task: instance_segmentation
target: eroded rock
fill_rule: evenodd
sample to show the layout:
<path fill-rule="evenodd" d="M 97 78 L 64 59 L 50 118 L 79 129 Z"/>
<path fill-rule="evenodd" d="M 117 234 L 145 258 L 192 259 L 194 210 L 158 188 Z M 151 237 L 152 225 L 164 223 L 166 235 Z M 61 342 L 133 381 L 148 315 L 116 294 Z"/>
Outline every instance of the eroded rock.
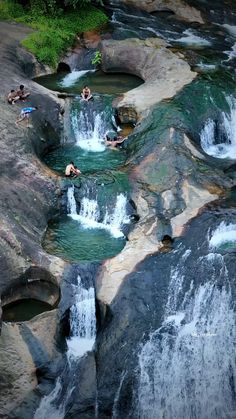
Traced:
<path fill-rule="evenodd" d="M 133 120 L 127 121 L 127 116 L 132 108 L 137 115 L 137 120 L 141 113 L 147 112 L 150 108 L 164 99 L 172 97 L 187 84 L 195 78 L 197 74 L 191 71 L 190 66 L 183 60 L 166 48 L 167 44 L 164 41 L 157 38 L 151 38 L 146 40 L 130 39 L 123 41 L 118 41 L 106 40 L 102 41 L 102 66 L 104 71 L 122 72 L 126 72 L 137 76 L 144 80 L 144 84 L 124 94 L 123 98 L 119 103 L 117 109 L 121 122 L 133 122 Z"/>

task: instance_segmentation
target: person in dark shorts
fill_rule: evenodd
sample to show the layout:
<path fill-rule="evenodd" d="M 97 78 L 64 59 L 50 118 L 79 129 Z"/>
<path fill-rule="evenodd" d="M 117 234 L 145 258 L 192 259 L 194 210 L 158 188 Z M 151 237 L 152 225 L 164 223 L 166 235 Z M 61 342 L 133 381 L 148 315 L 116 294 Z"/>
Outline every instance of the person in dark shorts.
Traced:
<path fill-rule="evenodd" d="M 81 94 L 82 98 L 83 99 L 87 101 L 90 101 L 88 100 L 92 99 L 93 95 L 92 97 L 91 90 L 87 87 L 89 86 L 84 86 L 83 90 Z"/>
<path fill-rule="evenodd" d="M 25 87 L 24 85 L 20 85 L 19 90 L 17 92 L 18 97 L 19 95 L 19 100 L 25 101 L 23 100 L 25 100 L 29 97 L 30 93 L 25 91 Z"/>

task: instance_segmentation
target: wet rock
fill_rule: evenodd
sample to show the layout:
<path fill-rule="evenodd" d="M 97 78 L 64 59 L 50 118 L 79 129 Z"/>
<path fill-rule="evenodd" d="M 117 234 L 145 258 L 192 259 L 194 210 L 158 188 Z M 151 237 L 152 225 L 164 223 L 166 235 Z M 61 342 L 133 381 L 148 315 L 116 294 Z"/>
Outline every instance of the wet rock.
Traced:
<path fill-rule="evenodd" d="M 140 115 L 145 113 L 154 105 L 164 99 L 173 97 L 184 86 L 189 83 L 196 77 L 196 73 L 192 72 L 188 64 L 166 48 L 167 44 L 163 40 L 156 38 L 151 38 L 146 40 L 131 39 L 123 41 L 116 41 L 106 40 L 102 41 L 102 67 L 104 71 L 125 72 L 136 75 L 145 81 L 144 84 L 124 94 L 123 98 L 118 105 L 118 116 L 122 122 L 136 122 Z M 127 118 L 131 115 L 131 119 Z"/>
<path fill-rule="evenodd" d="M 144 10 L 150 13 L 158 11 L 172 11 L 178 16 L 191 22 L 196 22 L 203 23 L 203 20 L 200 11 L 196 8 L 189 5 L 185 2 L 181 0 L 142 0 L 138 2 L 134 0 L 122 0 L 122 2 L 130 6 L 136 7 Z"/>

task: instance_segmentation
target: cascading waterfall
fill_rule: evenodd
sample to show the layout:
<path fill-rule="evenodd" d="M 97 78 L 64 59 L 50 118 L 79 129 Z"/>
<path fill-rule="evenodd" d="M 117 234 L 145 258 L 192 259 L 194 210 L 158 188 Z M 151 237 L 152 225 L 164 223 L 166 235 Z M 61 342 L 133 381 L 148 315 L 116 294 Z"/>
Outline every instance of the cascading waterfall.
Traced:
<path fill-rule="evenodd" d="M 81 110 L 78 115 L 76 111 L 72 113 L 72 127 L 75 134 L 76 140 L 77 145 L 84 150 L 89 151 L 96 152 L 100 152 L 104 151 L 106 147 L 104 141 L 105 135 L 107 131 L 108 127 L 107 120 L 107 114 L 106 110 L 99 113 L 93 111 L 91 115 L 85 110 Z"/>
<path fill-rule="evenodd" d="M 34 419 L 63 419 L 65 415 L 68 403 L 74 390 L 73 374 L 76 367 L 82 356 L 86 355 L 86 352 L 91 351 L 95 342 L 96 334 L 95 294 L 93 286 L 87 289 L 82 286 L 80 275 L 78 276 L 75 288 L 75 303 L 70 310 L 70 325 L 71 333 L 70 337 L 67 341 L 68 350 L 67 351 L 67 358 L 68 362 L 61 376 L 57 379 L 55 388 L 53 390 L 49 395 L 44 397 L 34 415 Z"/>
<path fill-rule="evenodd" d="M 183 255 L 178 265 L 172 269 L 167 302 L 163 321 L 161 327 L 152 334 L 147 342 L 143 347 L 139 357 L 140 375 L 138 393 L 138 409 L 137 416 L 141 419 L 174 419 L 178 418 L 199 419 L 234 419 L 236 410 L 235 389 L 236 366 L 235 355 L 235 316 L 228 273 L 223 256 L 217 253 L 209 253 L 205 256 L 199 257 L 196 263 L 202 273 L 207 282 L 196 285 L 189 280 L 188 269 L 184 264 L 191 253 L 188 249 Z M 209 243 L 210 250 L 213 243 Z M 212 238 L 217 236 L 213 233 Z"/>
<path fill-rule="evenodd" d="M 68 188 L 67 196 L 68 198 L 68 215 L 75 220 L 81 223 L 84 228 L 89 228 L 104 229 L 110 232 L 111 235 L 116 238 L 123 237 L 121 229 L 124 224 L 128 224 L 130 221 L 129 217 L 126 211 L 127 201 L 127 197 L 122 193 L 117 195 L 116 203 L 113 211 L 106 209 L 105 215 L 103 220 L 101 220 L 100 211 L 99 206 L 97 200 L 91 199 L 84 197 L 81 202 L 81 206 L 79 214 L 77 214 L 76 209 L 76 204 L 74 196 L 74 185 Z"/>
<path fill-rule="evenodd" d="M 222 113 L 222 121 L 219 125 L 218 130 L 218 143 L 216 136 L 217 131 L 217 127 L 215 121 L 209 119 L 206 123 L 200 134 L 201 142 L 201 147 L 208 155 L 219 158 L 223 158 L 236 159 L 236 99 L 231 97 L 227 98 L 230 109 L 230 114 Z"/>
<path fill-rule="evenodd" d="M 87 73 L 97 71 L 95 70 L 83 70 L 77 71 L 79 70 L 73 70 L 72 72 L 66 75 L 60 83 L 61 86 L 64 87 L 68 87 L 72 86 L 81 78 Z"/>

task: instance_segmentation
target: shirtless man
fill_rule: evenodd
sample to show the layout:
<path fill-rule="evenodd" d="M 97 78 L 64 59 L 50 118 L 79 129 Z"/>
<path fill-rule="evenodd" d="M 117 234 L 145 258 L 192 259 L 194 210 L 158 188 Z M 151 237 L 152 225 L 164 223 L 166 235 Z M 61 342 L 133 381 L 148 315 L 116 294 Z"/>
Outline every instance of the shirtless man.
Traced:
<path fill-rule="evenodd" d="M 23 101 L 29 97 L 30 93 L 25 91 L 24 89 L 25 89 L 24 85 L 20 85 L 20 87 L 18 91 L 17 92 L 18 97 L 19 95 L 19 100 L 22 100 Z"/>
<path fill-rule="evenodd" d="M 118 145 L 123 143 L 127 137 L 124 137 L 124 138 L 120 136 L 118 137 L 114 137 L 114 138 L 112 141 L 106 134 L 106 145 L 114 149 Z"/>
<path fill-rule="evenodd" d="M 88 87 L 89 86 L 84 86 L 83 90 L 81 94 L 82 98 L 87 101 L 88 101 L 92 98 L 91 91 Z"/>
<path fill-rule="evenodd" d="M 65 172 L 65 176 L 68 177 L 75 177 L 79 175 L 80 174 L 81 174 L 80 170 L 75 166 L 73 161 L 71 161 L 66 167 Z"/>
<path fill-rule="evenodd" d="M 15 101 L 19 100 L 19 98 L 18 93 L 14 90 L 12 89 L 8 95 L 7 98 L 9 104 L 14 104 L 15 102 Z"/>

